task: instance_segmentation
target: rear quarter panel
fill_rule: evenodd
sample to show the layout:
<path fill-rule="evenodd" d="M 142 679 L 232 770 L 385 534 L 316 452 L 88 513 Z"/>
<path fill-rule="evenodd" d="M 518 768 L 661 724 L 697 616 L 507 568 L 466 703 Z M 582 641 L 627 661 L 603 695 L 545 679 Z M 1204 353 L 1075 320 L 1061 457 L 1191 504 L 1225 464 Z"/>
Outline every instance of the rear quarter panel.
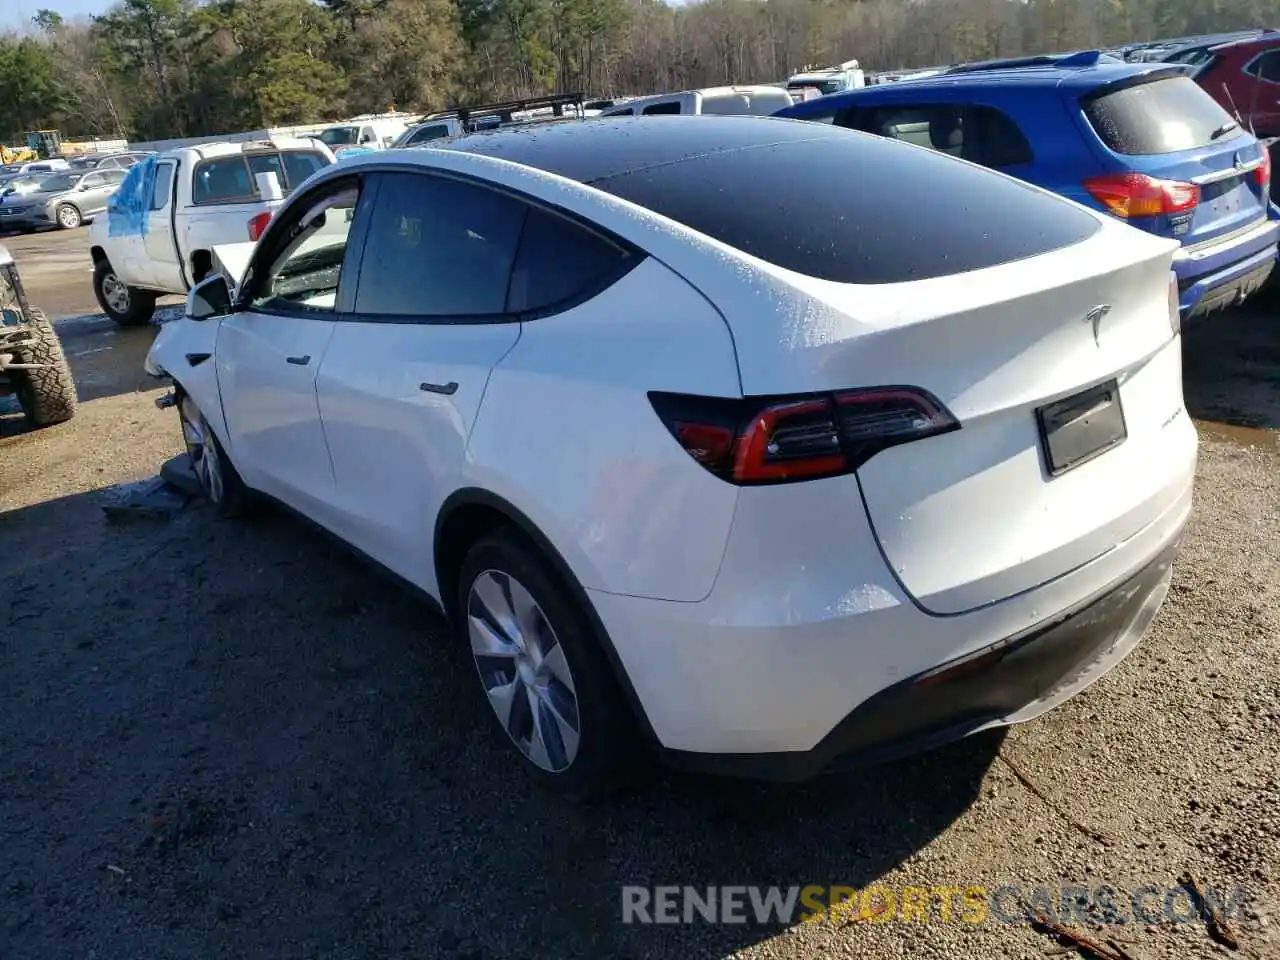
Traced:
<path fill-rule="evenodd" d="M 484 489 L 515 505 L 554 543 L 584 587 L 614 593 L 676 601 L 699 601 L 710 593 L 721 563 L 737 499 L 737 489 L 701 468 L 675 441 L 654 411 L 646 393 L 654 390 L 732 397 L 740 394 L 732 338 L 718 311 L 688 283 L 651 256 L 598 296 L 565 312 L 525 323 L 517 345 L 493 370 L 469 444 L 460 486 Z"/>
<path fill-rule="evenodd" d="M 1082 185 L 1086 179 L 1124 168 L 1113 156 L 1094 148 L 1097 139 L 1082 112 L 1075 96 L 1068 92 L 1056 88 L 1043 91 L 1043 96 L 1017 104 L 1016 121 L 1027 137 L 1036 155 L 1036 161 L 1026 180 L 1095 210 L 1101 207 Z"/>

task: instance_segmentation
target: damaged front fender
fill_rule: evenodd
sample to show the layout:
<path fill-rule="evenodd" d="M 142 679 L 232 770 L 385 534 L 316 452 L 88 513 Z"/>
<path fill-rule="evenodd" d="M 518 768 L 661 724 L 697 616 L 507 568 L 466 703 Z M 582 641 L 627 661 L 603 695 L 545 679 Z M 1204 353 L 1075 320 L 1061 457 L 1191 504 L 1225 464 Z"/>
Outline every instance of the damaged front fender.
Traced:
<path fill-rule="evenodd" d="M 184 316 L 161 326 L 144 362 L 144 368 L 150 376 L 170 379 L 182 392 L 191 397 L 221 440 L 227 437 L 216 373 L 216 362 L 210 362 L 214 357 L 221 320 L 217 318 L 197 321 Z M 162 396 L 156 405 L 162 408 L 173 405 Z"/>

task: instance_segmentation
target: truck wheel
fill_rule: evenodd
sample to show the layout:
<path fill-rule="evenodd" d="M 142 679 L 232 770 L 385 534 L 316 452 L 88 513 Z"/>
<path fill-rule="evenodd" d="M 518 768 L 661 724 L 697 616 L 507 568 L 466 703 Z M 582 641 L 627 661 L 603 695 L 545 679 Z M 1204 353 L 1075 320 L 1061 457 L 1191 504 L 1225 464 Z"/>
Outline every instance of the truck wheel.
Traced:
<path fill-rule="evenodd" d="M 34 341 L 22 351 L 22 362 L 48 364 L 40 368 L 10 370 L 9 375 L 14 383 L 19 404 L 34 427 L 42 427 L 70 420 L 77 410 L 77 398 L 73 378 L 59 339 L 44 314 L 33 308 L 31 312 Z"/>
<path fill-rule="evenodd" d="M 95 295 L 104 312 L 120 326 L 136 326 L 148 323 L 154 313 L 156 297 L 154 293 L 127 286 L 118 277 L 107 260 L 100 260 L 95 265 L 93 281 Z"/>
<path fill-rule="evenodd" d="M 57 207 L 56 212 L 56 219 L 60 228 L 67 229 L 74 229 L 80 227 L 82 222 L 82 216 L 78 208 L 70 204 L 62 204 Z"/>

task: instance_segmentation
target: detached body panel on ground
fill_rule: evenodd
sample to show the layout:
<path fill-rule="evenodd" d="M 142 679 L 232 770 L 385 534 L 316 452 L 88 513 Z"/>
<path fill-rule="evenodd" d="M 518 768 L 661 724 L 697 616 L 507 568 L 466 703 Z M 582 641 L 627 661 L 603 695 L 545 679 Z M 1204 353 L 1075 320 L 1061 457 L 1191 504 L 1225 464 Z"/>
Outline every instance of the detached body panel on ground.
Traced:
<path fill-rule="evenodd" d="M 435 598 L 454 619 L 502 733 L 547 784 L 578 792 L 626 766 L 633 725 L 676 763 L 726 772 L 807 777 L 846 753 L 869 757 L 1035 716 L 1092 682 L 1132 649 L 1162 601 L 1189 503 L 1197 440 L 1182 403 L 1172 241 L 1151 236 L 1028 185 L 889 140 L 798 123 L 728 117 L 598 121 L 456 138 L 443 150 L 403 150 L 354 159 L 314 179 L 274 217 L 233 300 L 219 276 L 192 292 L 189 318 L 164 326 L 147 360 L 150 372 L 170 376 L 211 439 L 187 445 L 204 470 L 287 503 Z M 728 202 L 763 190 L 777 205 Z"/>
<path fill-rule="evenodd" d="M 1280 224 L 1270 218 L 1270 157 L 1268 151 L 1187 77 L 1183 68 L 1151 64 L 1114 63 L 1082 55 L 1043 65 L 943 73 L 927 79 L 875 87 L 804 103 L 780 112 L 777 116 L 830 123 L 910 142 L 963 158 L 1046 188 L 1156 235 L 1178 240 L 1182 248 L 1174 258 L 1180 309 L 1185 321 L 1241 301 L 1262 286 L 1275 266 Z"/>

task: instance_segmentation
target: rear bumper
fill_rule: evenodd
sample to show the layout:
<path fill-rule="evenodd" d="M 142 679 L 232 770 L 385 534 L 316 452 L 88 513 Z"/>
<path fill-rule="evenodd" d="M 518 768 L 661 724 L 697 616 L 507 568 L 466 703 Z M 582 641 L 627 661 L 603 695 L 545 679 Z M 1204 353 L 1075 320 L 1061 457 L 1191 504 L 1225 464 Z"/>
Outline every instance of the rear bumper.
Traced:
<path fill-rule="evenodd" d="M 874 764 L 937 747 L 987 729 L 1033 719 L 1083 690 L 1119 663 L 1137 645 L 1167 595 L 1182 528 L 1176 537 L 1138 574 L 1047 623 L 897 683 L 863 702 L 842 720 L 823 740 L 809 751 L 746 755 L 709 755 L 674 751 L 667 758 L 677 767 L 722 775 L 786 781 L 806 780 L 832 767 Z"/>
<path fill-rule="evenodd" d="M 758 502 L 739 514 L 716 586 L 706 601 L 681 603 L 587 591 L 661 754 L 669 764 L 682 769 L 769 779 L 803 780 L 847 757 L 863 763 L 929 747 L 989 727 L 1031 719 L 1077 693 L 1117 664 L 1135 646 L 1165 594 L 1164 575 L 1191 511 L 1194 433 L 1186 467 L 1170 477 L 1168 504 L 1150 523 L 1090 562 L 1034 589 L 968 613 L 941 617 L 922 611 L 890 576 L 864 518 L 839 509 L 836 489 L 806 491 L 784 487 L 746 489 Z"/>
<path fill-rule="evenodd" d="M 1228 240 L 1182 248 L 1174 256 L 1173 267 L 1178 279 L 1180 311 L 1184 321 L 1200 317 L 1219 308 L 1238 303 L 1255 291 L 1266 281 L 1277 259 L 1277 241 L 1280 237 L 1280 223 L 1269 219 L 1243 233 Z"/>

